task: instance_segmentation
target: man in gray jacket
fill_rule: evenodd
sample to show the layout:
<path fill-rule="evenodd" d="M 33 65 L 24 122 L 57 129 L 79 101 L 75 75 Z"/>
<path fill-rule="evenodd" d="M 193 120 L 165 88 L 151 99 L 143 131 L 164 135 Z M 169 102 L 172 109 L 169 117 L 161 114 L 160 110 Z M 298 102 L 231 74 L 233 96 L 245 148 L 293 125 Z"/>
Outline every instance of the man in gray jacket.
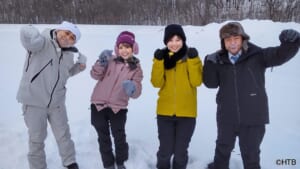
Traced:
<path fill-rule="evenodd" d="M 75 151 L 74 144 L 71 138 L 65 104 L 66 90 L 65 86 L 68 78 L 84 70 L 86 66 L 86 57 L 79 52 L 73 45 L 79 40 L 81 35 L 77 26 L 64 20 L 56 29 L 45 29 L 43 33 L 39 33 L 38 29 L 30 25 L 22 27 L 20 33 L 21 42 L 27 53 L 22 77 L 17 95 L 17 101 L 23 104 L 24 121 L 28 129 L 29 137 L 29 145 L 28 160 L 30 169 L 47 169 L 45 150 L 44 152 L 45 141 L 47 134 L 47 121 L 50 124 L 58 146 L 59 153 L 61 157 L 63 165 L 69 169 L 79 169 L 75 157 Z M 78 53 L 78 59 L 75 64 L 73 59 L 74 53 Z"/>

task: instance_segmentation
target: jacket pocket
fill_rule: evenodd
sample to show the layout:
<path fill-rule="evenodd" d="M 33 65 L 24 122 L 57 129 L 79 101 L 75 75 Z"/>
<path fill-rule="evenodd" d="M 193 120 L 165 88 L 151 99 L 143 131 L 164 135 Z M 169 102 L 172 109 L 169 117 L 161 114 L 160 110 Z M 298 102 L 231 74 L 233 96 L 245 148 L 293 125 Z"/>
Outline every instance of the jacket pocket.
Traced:
<path fill-rule="evenodd" d="M 32 77 L 31 82 L 32 83 L 40 74 L 40 73 L 44 72 L 42 71 L 46 69 L 45 68 L 51 64 L 52 66 L 52 63 L 53 59 L 51 59 L 48 63 L 41 68 L 41 70 Z"/>

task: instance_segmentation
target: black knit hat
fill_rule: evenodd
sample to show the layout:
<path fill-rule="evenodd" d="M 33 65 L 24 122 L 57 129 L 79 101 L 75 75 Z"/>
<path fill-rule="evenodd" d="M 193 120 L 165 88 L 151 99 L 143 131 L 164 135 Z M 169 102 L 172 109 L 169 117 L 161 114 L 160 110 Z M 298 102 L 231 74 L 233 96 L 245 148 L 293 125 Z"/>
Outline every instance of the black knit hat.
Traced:
<path fill-rule="evenodd" d="M 164 41 L 163 39 L 165 46 L 169 40 L 175 35 L 179 36 L 183 41 L 185 44 L 186 38 L 185 34 L 181 25 L 175 24 L 171 24 L 169 25 L 165 28 L 164 37 Z"/>

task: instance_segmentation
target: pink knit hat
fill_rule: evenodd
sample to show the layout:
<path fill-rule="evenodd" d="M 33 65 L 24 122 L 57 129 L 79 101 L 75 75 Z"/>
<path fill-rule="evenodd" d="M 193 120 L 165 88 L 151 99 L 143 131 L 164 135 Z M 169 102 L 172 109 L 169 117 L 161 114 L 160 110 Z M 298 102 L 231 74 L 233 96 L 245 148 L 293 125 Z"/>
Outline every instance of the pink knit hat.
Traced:
<path fill-rule="evenodd" d="M 120 33 L 117 38 L 115 46 L 115 54 L 119 55 L 118 50 L 118 46 L 122 43 L 126 43 L 133 47 L 133 52 L 134 54 L 138 54 L 138 50 L 139 51 L 137 42 L 135 40 L 135 36 L 132 32 L 126 31 L 124 31 Z"/>

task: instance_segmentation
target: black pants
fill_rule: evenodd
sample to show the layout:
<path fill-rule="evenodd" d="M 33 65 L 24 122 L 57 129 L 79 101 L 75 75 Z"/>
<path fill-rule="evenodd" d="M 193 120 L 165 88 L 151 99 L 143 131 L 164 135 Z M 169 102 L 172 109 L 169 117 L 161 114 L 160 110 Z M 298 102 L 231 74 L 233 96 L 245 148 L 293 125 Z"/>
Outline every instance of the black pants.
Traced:
<path fill-rule="evenodd" d="M 214 161 L 214 169 L 229 169 L 230 156 L 235 144 L 236 137 L 240 138 L 239 139 L 239 145 L 243 162 L 244 169 L 260 169 L 260 145 L 263 139 L 265 132 L 265 125 L 249 126 L 242 126 L 218 124 L 218 134 L 216 144 L 215 154 Z"/>
<path fill-rule="evenodd" d="M 95 129 L 98 135 L 98 141 L 100 149 L 100 152 L 103 164 L 104 167 L 108 167 L 114 165 L 116 161 L 117 165 L 123 164 L 128 158 L 128 143 L 126 142 L 125 125 L 127 117 L 127 109 L 123 109 L 119 111 L 116 115 L 110 108 L 105 108 L 100 111 L 97 110 L 93 103 L 91 106 L 91 122 Z M 110 130 L 114 139 L 115 149 L 115 158 L 114 156 L 112 147 L 112 143 L 110 135 Z"/>
<path fill-rule="evenodd" d="M 157 169 L 171 169 L 170 160 L 173 155 L 172 169 L 186 169 L 188 160 L 188 149 L 190 141 L 194 131 L 196 122 L 195 118 L 172 117 L 166 116 L 157 116 L 158 133 L 159 143 L 160 143 L 158 152 L 157 153 Z"/>

